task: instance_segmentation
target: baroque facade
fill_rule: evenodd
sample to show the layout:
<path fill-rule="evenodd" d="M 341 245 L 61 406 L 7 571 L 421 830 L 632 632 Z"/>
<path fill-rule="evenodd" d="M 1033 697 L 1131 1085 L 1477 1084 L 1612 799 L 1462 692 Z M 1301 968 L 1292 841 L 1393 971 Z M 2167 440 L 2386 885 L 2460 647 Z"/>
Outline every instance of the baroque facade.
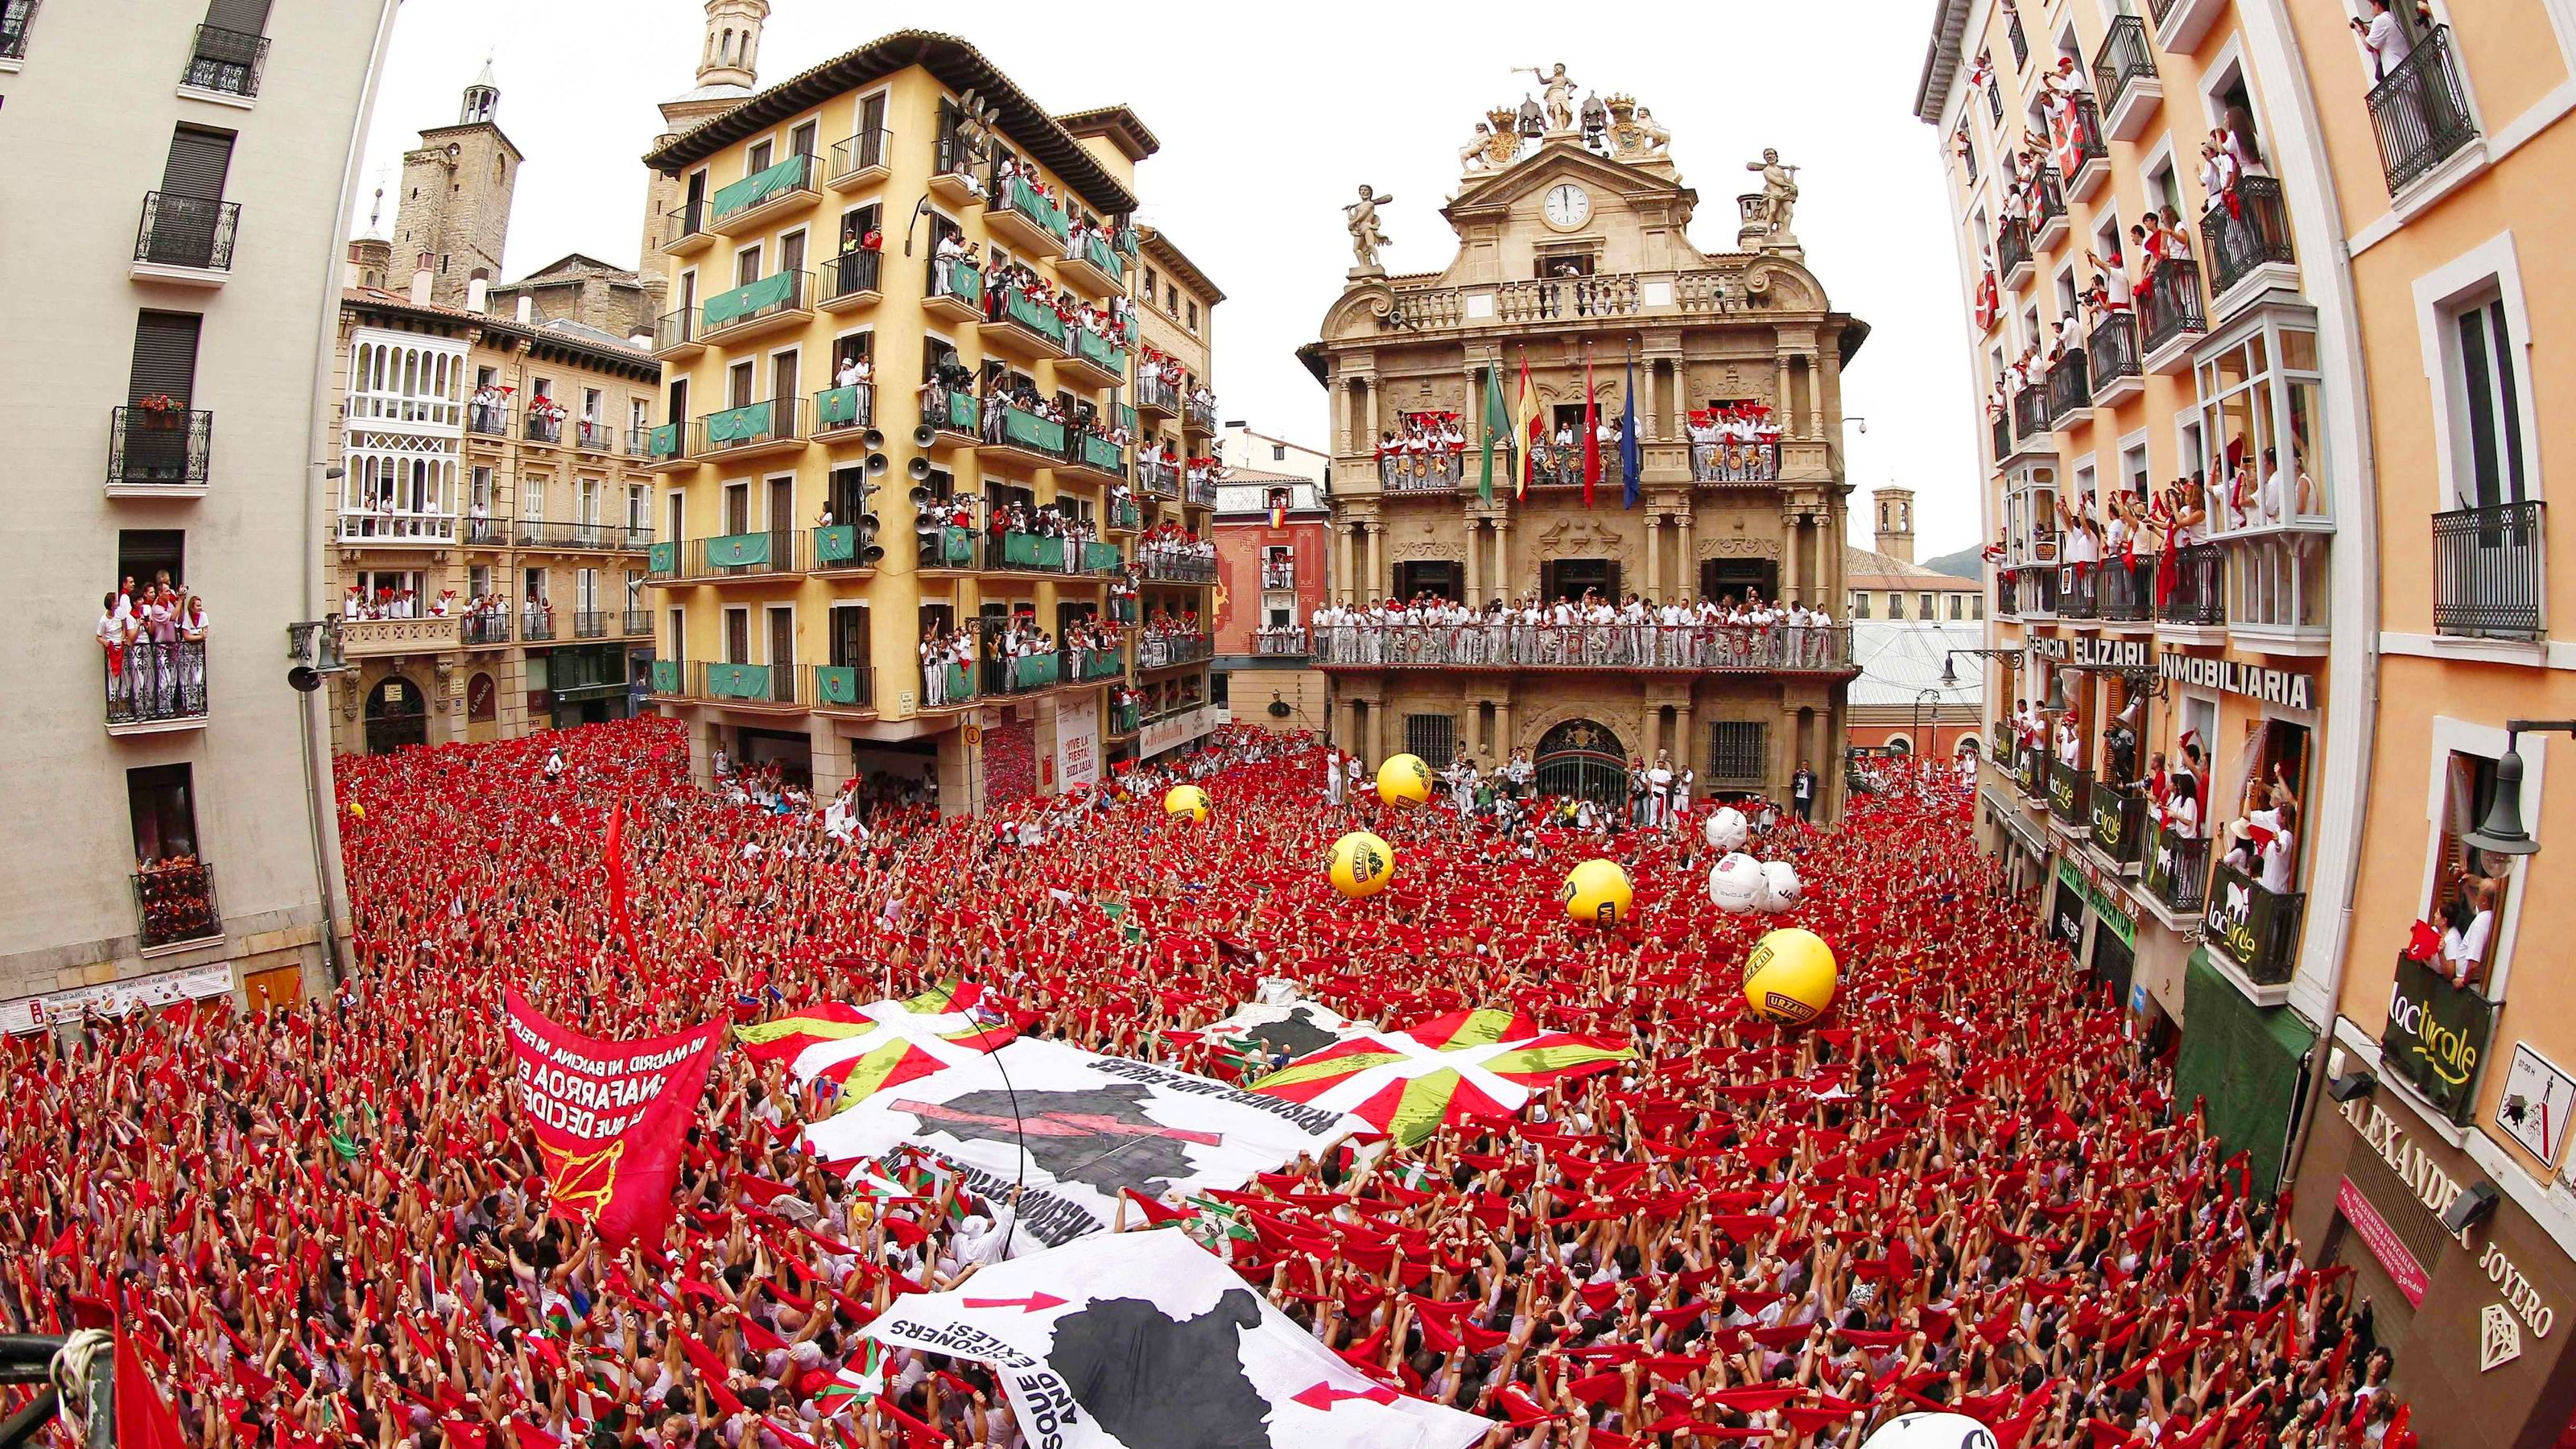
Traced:
<path fill-rule="evenodd" d="M 1524 120 L 1499 109 L 1462 153 L 1463 179 L 1440 213 L 1457 235 L 1457 255 L 1439 272 L 1389 276 L 1375 261 L 1386 198 L 1363 193 L 1350 218 L 1358 263 L 1303 358 L 1329 394 L 1327 427 L 1337 466 L 1330 500 L 1335 602 L 1345 608 L 1430 595 L 1469 607 L 1639 597 L 1650 605 L 1760 600 L 1831 606 L 1843 597 L 1845 511 L 1840 373 L 1866 338 L 1867 325 L 1833 308 L 1793 233 L 1794 173 L 1766 156 L 1763 190 L 1739 197 L 1731 248 L 1703 252 L 1687 235 L 1698 204 L 1647 110 L 1614 95 L 1605 125 L 1588 130 L 1568 106 Z M 1782 796 L 1803 761 L 1828 782 L 1820 814 L 1838 809 L 1850 641 L 1838 626 L 1781 649 L 1770 640 L 1695 652 L 1688 663 L 1619 663 L 1580 652 L 1500 664 L 1487 653 L 1407 649 L 1404 664 L 1339 630 L 1318 642 L 1318 664 L 1330 677 L 1333 739 L 1373 761 L 1406 749 L 1438 765 L 1466 753 L 1483 767 L 1530 749 L 1548 790 L 1622 792 L 1627 761 L 1667 751 L 1711 790 Z M 1590 507 L 1569 449 L 1522 450 L 1488 418 L 1519 417 L 1524 374 L 1541 440 L 1584 427 L 1586 400 L 1613 427 L 1632 390 L 1642 470 L 1635 507 L 1622 506 L 1622 468 L 1610 443 Z M 1767 421 L 1756 442 L 1713 442 L 1735 418 Z M 1482 444 L 1497 433 L 1493 493 L 1484 495 Z"/>

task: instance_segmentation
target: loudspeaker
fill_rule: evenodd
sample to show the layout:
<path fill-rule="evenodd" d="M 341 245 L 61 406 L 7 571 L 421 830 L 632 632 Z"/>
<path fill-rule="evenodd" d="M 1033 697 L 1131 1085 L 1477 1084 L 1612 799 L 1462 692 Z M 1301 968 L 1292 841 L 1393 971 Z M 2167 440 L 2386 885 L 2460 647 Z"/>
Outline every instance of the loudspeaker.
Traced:
<path fill-rule="evenodd" d="M 932 473 L 932 466 L 926 458 L 916 456 L 907 463 L 907 475 L 917 482 L 924 480 Z"/>
<path fill-rule="evenodd" d="M 872 427 L 862 434 L 861 440 L 863 447 L 871 451 L 881 450 L 885 446 L 886 438 L 882 430 Z"/>
<path fill-rule="evenodd" d="M 882 452 L 870 452 L 864 460 L 865 471 L 870 476 L 878 476 L 890 471 L 891 466 L 890 459 Z"/>
<path fill-rule="evenodd" d="M 2493 1214 L 2502 1195 L 2492 1183 L 2481 1181 L 2463 1189 L 2439 1218 L 2443 1231 L 2455 1237 Z"/>
<path fill-rule="evenodd" d="M 936 497 L 926 486 L 916 486 L 909 491 L 908 498 L 911 504 L 917 509 L 925 507 Z"/>
<path fill-rule="evenodd" d="M 287 680 L 291 687 L 300 693 L 310 693 L 318 689 L 323 681 L 319 671 L 309 666 L 298 665 L 290 669 Z"/>
<path fill-rule="evenodd" d="M 886 551 L 883 547 L 871 543 L 862 547 L 859 551 L 859 560 L 863 566 L 873 566 L 883 559 Z"/>
<path fill-rule="evenodd" d="M 873 535 L 881 526 L 879 516 L 873 513 L 863 513 L 854 520 L 855 526 L 863 536 Z"/>
<path fill-rule="evenodd" d="M 925 422 L 916 426 L 911 437 L 916 447 L 923 448 L 930 447 L 936 440 L 936 430 L 933 425 Z"/>

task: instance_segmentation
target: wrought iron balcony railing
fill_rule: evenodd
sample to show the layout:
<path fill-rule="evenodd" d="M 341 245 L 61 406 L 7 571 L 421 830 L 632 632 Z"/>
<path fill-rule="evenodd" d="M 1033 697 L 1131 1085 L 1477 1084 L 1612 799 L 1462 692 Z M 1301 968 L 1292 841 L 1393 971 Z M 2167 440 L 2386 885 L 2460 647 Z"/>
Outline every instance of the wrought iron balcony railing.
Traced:
<path fill-rule="evenodd" d="M 202 487 L 209 479 L 212 411 L 181 408 L 149 408 L 130 405 L 113 409 L 107 483 L 112 487 Z"/>
<path fill-rule="evenodd" d="M 239 203 L 159 191 L 145 194 L 134 257 L 135 262 L 203 271 L 230 272 L 241 208 Z"/>
<path fill-rule="evenodd" d="M 207 711 L 207 653 L 204 641 L 136 639 L 108 656 L 105 677 L 105 723 L 112 728 L 166 725 L 205 718 Z"/>
<path fill-rule="evenodd" d="M 2460 151 L 2479 135 L 2459 79 L 2448 26 L 2438 25 L 2414 45 L 2407 57 L 2372 88 L 2367 99 L 2381 153 L 2386 184 L 2392 196 Z"/>
<path fill-rule="evenodd" d="M 220 939 L 223 929 L 212 867 L 197 861 L 168 863 L 134 873 L 130 878 L 137 911 L 139 947 L 149 950 L 203 940 Z"/>
<path fill-rule="evenodd" d="M 2208 327 L 2198 265 L 2188 259 L 2167 259 L 2159 262 L 2147 283 L 2135 296 L 2143 352 L 2151 355 L 2183 337 L 2204 334 Z"/>
<path fill-rule="evenodd" d="M 2537 500 L 2439 513 L 2432 518 L 2435 574 L 2434 624 L 2436 635 L 2531 640 L 2543 637 L 2546 578 L 2544 563 L 2545 505 Z"/>
<path fill-rule="evenodd" d="M 256 97 L 270 43 L 268 37 L 202 24 L 197 27 L 193 49 L 181 83 L 195 89 L 249 98 Z"/>
<path fill-rule="evenodd" d="M 1659 669 L 1749 673 L 1847 672 L 1853 669 L 1850 626 L 1657 625 L 1548 625 L 1481 619 L 1458 625 L 1331 624 L 1314 630 L 1314 658 L 1321 665 L 1372 667 L 1437 666 L 1475 668 Z"/>
<path fill-rule="evenodd" d="M 2283 191 L 2277 177 L 2241 176 L 2230 193 L 2216 200 L 2202 218 L 2203 250 L 2210 262 L 2212 291 L 2221 297 L 2268 264 L 2296 265 Z"/>

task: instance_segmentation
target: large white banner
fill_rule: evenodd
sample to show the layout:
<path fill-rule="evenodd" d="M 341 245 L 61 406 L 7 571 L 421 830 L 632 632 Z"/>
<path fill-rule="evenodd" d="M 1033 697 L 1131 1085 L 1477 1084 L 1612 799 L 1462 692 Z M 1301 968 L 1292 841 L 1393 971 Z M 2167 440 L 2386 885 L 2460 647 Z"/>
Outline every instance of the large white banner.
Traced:
<path fill-rule="evenodd" d="M 1080 703 L 1061 703 L 1056 710 L 1055 789 L 1060 792 L 1095 785 L 1100 779 L 1099 706 L 1095 692 L 1079 697 Z"/>
<path fill-rule="evenodd" d="M 1073 1449 L 1467 1449 L 1493 1426 L 1486 1419 L 1399 1393 L 1371 1380 L 1317 1342 L 1218 1260 L 1177 1230 L 1097 1235 L 1061 1248 L 986 1267 L 952 1292 L 904 1295 L 862 1332 L 883 1342 L 993 1364 L 1031 1444 Z"/>
<path fill-rule="evenodd" d="M 1368 1126 L 1359 1119 L 1136 1060 L 1097 1055 L 1050 1041 L 1022 1038 L 997 1051 L 877 1091 L 806 1131 L 811 1151 L 830 1160 L 880 1156 L 903 1144 L 924 1148 L 957 1165 L 976 1194 L 998 1200 L 1023 1185 L 1015 1252 L 1061 1245 L 1114 1224 L 1122 1189 L 1149 1200 L 1173 1200 L 1209 1189 L 1232 1189 Z"/>
<path fill-rule="evenodd" d="M 84 1014 L 116 1019 L 136 1010 L 165 1008 L 185 1001 L 230 995 L 234 985 L 231 963 L 225 962 L 147 976 L 120 980 L 0 1002 L 0 1034 L 23 1035 Z"/>

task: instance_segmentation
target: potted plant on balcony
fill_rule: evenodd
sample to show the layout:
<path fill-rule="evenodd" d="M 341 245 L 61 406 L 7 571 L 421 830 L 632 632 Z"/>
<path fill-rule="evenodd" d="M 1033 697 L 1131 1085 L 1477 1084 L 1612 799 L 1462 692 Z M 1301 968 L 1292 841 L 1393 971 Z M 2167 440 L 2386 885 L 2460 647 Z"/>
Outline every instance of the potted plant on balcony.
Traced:
<path fill-rule="evenodd" d="M 133 413 L 142 427 L 158 430 L 175 430 L 183 425 L 188 411 L 182 403 L 167 394 L 156 393 L 137 398 L 132 405 Z"/>

